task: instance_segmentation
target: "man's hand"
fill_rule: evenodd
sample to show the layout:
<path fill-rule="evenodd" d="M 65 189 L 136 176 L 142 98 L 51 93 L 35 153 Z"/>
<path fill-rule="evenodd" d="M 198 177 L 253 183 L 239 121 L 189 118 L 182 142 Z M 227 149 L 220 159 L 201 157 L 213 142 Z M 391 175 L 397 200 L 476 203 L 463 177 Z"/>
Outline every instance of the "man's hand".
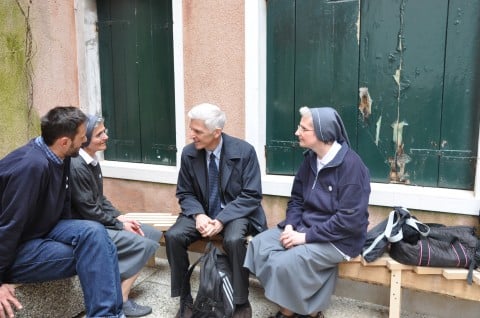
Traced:
<path fill-rule="evenodd" d="M 283 246 L 288 249 L 293 247 L 297 245 L 305 244 L 306 240 L 306 238 L 305 240 L 306 234 L 295 231 L 291 225 L 287 225 L 284 230 L 280 236 L 280 241 Z"/>
<path fill-rule="evenodd" d="M 23 308 L 19 301 L 15 296 L 14 286 L 7 284 L 2 284 L 0 287 L 0 318 L 14 318 L 14 312 L 12 307 L 12 303 L 18 311 Z"/>
<path fill-rule="evenodd" d="M 195 218 L 196 220 L 196 228 L 200 233 L 203 237 L 212 237 L 217 234 L 221 232 L 223 229 L 223 224 L 219 221 L 215 219 L 211 219 L 210 217 L 205 214 L 197 214 Z"/>
<path fill-rule="evenodd" d="M 196 228 L 202 236 L 203 237 L 208 237 L 207 233 L 209 233 L 211 229 L 212 225 L 209 223 L 213 220 L 210 217 L 205 214 L 198 214 L 195 216 L 196 224 Z"/>
<path fill-rule="evenodd" d="M 220 233 L 223 229 L 223 224 L 218 220 L 214 219 L 209 222 L 210 224 L 209 230 L 206 232 L 206 236 L 211 237 L 212 237 L 215 235 Z"/>
<path fill-rule="evenodd" d="M 143 236 L 145 236 L 143 231 L 142 231 L 140 222 L 126 218 L 124 215 L 121 215 L 116 218 L 123 223 L 124 229 L 124 230 Z"/>

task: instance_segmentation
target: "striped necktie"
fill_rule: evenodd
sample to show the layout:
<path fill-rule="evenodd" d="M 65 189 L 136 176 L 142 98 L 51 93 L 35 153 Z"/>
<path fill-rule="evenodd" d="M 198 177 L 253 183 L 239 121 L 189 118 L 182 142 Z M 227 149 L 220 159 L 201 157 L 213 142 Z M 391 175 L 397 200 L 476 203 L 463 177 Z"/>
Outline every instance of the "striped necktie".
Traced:
<path fill-rule="evenodd" d="M 209 182 L 209 209 L 208 214 L 213 220 L 221 210 L 220 198 L 219 193 L 219 182 L 218 177 L 219 175 L 217 166 L 215 160 L 215 156 L 213 151 L 210 156 L 209 169 L 208 168 Z"/>

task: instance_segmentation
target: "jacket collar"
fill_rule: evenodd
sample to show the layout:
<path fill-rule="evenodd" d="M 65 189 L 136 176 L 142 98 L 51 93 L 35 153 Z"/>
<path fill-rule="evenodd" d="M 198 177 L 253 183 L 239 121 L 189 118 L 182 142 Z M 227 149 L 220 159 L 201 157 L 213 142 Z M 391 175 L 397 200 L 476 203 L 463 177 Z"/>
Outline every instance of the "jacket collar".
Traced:
<path fill-rule="evenodd" d="M 323 169 L 339 166 L 342 163 L 349 148 L 349 147 L 346 142 L 341 142 L 341 147 L 337 154 L 336 155 L 328 164 L 323 167 Z M 316 166 L 316 161 L 317 157 L 316 153 L 309 149 L 309 150 L 305 151 L 304 154 L 305 158 L 310 161 L 309 162 L 310 167 L 315 174 L 316 174 L 317 171 Z"/>

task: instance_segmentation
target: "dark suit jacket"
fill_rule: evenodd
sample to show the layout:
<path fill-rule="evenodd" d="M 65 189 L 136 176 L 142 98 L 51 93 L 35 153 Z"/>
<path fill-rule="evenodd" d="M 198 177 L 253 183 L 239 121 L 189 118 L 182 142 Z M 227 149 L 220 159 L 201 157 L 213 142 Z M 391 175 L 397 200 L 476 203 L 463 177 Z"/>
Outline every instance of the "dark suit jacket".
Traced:
<path fill-rule="evenodd" d="M 222 133 L 223 142 L 219 167 L 219 173 L 221 193 L 221 198 L 225 208 L 215 217 L 225 225 L 232 220 L 240 218 L 247 218 L 257 231 L 261 232 L 267 228 L 265 214 L 261 204 L 262 199 L 260 170 L 255 150 L 250 144 L 240 139 Z M 193 143 L 186 146 L 183 150 L 181 158 L 181 165 L 178 178 L 176 195 L 181 206 L 182 214 L 190 216 L 208 211 L 208 176 L 206 164 L 206 153 L 204 149 L 197 150 Z"/>

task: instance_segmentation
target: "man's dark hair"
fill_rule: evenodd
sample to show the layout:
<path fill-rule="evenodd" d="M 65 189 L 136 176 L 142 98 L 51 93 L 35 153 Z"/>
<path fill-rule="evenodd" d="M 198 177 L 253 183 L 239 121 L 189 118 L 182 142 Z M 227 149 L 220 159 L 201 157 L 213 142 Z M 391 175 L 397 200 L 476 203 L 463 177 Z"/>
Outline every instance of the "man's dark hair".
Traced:
<path fill-rule="evenodd" d="M 79 126 L 87 121 L 87 117 L 79 108 L 71 106 L 57 106 L 46 113 L 41 119 L 41 134 L 47 146 L 51 146 L 56 140 L 62 137 L 67 137 L 73 140 L 77 132 Z"/>

